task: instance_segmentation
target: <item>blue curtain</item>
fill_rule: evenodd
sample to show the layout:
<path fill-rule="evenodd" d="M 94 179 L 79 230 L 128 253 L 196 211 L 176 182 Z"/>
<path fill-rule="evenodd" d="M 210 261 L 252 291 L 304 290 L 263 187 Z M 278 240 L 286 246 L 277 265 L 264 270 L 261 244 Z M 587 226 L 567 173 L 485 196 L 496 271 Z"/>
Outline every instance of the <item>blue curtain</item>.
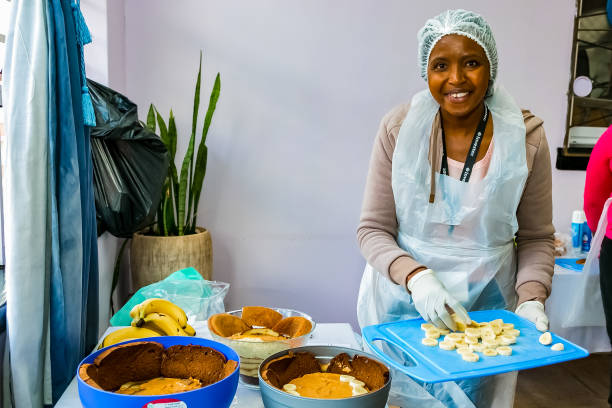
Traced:
<path fill-rule="evenodd" d="M 52 380 L 53 402 L 57 401 L 70 382 L 80 360 L 97 344 L 98 330 L 98 282 L 96 229 L 89 130 L 84 123 L 84 105 L 87 101 L 87 89 L 85 85 L 82 49 L 88 35 L 77 3 L 71 0 L 49 0 L 48 20 L 49 36 L 49 158 L 51 218 L 50 314 L 51 376 Z"/>

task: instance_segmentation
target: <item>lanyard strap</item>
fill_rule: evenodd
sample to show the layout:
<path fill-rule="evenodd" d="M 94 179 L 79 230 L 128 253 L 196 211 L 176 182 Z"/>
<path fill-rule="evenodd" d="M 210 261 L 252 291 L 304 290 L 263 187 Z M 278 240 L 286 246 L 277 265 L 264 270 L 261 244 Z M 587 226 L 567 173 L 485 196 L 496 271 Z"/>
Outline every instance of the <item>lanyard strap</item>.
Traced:
<path fill-rule="evenodd" d="M 461 174 L 460 181 L 468 182 L 471 175 L 472 169 L 478 155 L 488 119 L 488 109 L 485 103 L 483 118 L 479 123 L 476 130 Z M 444 130 L 442 125 L 442 133 L 443 151 L 441 173 L 448 176 L 449 173 Z"/>

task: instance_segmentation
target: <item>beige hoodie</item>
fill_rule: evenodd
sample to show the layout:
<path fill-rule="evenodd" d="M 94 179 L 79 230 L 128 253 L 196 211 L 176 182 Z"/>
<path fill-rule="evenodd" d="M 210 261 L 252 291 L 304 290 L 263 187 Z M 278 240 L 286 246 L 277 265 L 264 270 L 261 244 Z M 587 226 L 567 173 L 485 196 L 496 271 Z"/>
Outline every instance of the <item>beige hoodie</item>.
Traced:
<path fill-rule="evenodd" d="M 554 266 L 553 243 L 551 166 L 549 150 L 541 120 L 528 111 L 523 111 L 526 129 L 526 146 L 527 162 L 529 173 L 517 211 L 518 229 L 516 236 L 518 263 L 516 282 L 516 290 L 519 298 L 518 304 L 528 300 L 537 300 L 544 302 L 550 294 Z M 382 120 L 373 148 L 357 235 L 362 254 L 370 265 L 397 284 L 405 285 L 417 268 L 425 267 L 412 258 L 397 245 L 396 238 L 398 228 L 395 210 L 395 202 L 391 185 L 392 157 L 400 127 L 409 109 L 409 104 L 404 104 L 397 107 L 388 113 Z M 434 121 L 430 143 L 429 159 L 437 164 L 432 168 L 441 168 L 442 144 L 439 114 Z"/>

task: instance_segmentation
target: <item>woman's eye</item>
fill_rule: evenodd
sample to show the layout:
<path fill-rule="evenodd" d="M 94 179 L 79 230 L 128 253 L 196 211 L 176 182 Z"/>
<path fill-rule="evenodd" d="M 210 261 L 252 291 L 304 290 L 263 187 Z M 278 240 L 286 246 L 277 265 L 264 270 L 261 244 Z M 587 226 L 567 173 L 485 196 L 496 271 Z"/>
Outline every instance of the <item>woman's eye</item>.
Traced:
<path fill-rule="evenodd" d="M 478 61 L 474 60 L 471 60 L 467 62 L 466 65 L 467 66 L 471 68 L 474 68 L 479 66 L 479 65 Z"/>
<path fill-rule="evenodd" d="M 439 63 L 435 63 L 433 69 L 436 70 L 444 70 L 446 68 L 446 64 L 442 62 L 437 62 Z"/>

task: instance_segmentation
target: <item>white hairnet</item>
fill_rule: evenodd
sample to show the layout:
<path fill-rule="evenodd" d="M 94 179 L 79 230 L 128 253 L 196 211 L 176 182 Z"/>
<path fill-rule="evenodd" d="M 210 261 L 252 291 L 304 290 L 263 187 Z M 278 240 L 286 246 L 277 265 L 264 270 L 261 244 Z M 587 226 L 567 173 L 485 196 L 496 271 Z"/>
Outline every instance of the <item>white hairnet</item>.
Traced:
<path fill-rule="evenodd" d="M 427 82 L 427 72 L 430 54 L 436 44 L 443 36 L 451 34 L 463 35 L 473 40 L 482 47 L 488 59 L 490 67 L 490 83 L 489 90 L 493 89 L 493 84 L 496 78 L 498 63 L 498 59 L 495 41 L 490 27 L 486 21 L 479 15 L 473 12 L 459 9 L 455 10 L 448 10 L 433 18 L 428 20 L 418 33 L 418 55 L 422 76 Z"/>

